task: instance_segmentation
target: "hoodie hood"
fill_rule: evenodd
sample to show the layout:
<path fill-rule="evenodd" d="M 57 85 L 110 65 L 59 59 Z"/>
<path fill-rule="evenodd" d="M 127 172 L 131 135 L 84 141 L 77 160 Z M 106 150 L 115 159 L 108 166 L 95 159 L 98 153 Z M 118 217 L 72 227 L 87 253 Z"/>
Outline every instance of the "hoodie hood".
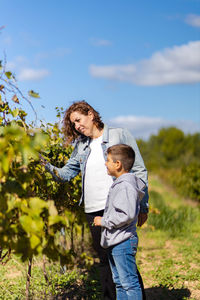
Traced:
<path fill-rule="evenodd" d="M 141 201 L 145 194 L 144 190 L 146 186 L 144 182 L 139 178 L 137 177 L 132 173 L 125 173 L 116 179 L 113 183 L 111 188 L 112 188 L 116 185 L 122 182 L 123 181 L 125 181 L 129 183 L 135 187 L 138 192 L 140 201 Z"/>

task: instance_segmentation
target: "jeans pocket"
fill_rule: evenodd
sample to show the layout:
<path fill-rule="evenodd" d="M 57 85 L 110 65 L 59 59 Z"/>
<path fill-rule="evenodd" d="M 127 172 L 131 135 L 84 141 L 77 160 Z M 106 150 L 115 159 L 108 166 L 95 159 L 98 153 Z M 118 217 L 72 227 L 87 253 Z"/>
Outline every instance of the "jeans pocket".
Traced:
<path fill-rule="evenodd" d="M 130 239 L 130 243 L 132 251 L 132 254 L 135 255 L 136 255 L 138 244 L 138 238 L 136 237 L 131 237 Z"/>

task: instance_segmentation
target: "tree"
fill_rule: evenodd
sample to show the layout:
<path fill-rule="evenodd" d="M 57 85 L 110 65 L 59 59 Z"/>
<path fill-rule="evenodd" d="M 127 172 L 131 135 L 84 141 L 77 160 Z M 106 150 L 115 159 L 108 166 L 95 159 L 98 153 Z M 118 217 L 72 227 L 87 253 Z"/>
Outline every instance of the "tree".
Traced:
<path fill-rule="evenodd" d="M 41 124 L 40 129 L 26 123 L 26 112 L 20 107 L 22 102 L 27 100 L 35 113 L 30 97 L 39 97 L 39 95 L 33 91 L 29 91 L 29 96 L 25 97 L 21 92 L 17 86 L 15 77 L 11 72 L 6 70 L 6 66 L 0 61 L 0 147 L 1 151 L 0 162 L 0 251 L 0 261 L 5 263 L 6 255 L 2 253 L 4 248 L 9 255 L 11 251 L 18 253 L 21 257 L 22 261 L 29 261 L 29 269 L 27 279 L 27 298 L 31 272 L 31 263 L 33 255 L 43 254 L 53 260 L 59 260 L 64 264 L 69 264 L 73 261 L 76 250 L 74 244 L 74 236 L 76 232 L 80 232 L 79 236 L 82 240 L 81 232 L 83 225 L 81 210 L 76 207 L 79 200 L 81 188 L 80 189 L 81 180 L 80 175 L 70 182 L 62 185 L 53 181 L 51 175 L 45 172 L 44 168 L 39 161 L 39 153 L 43 152 L 47 159 L 51 159 L 57 166 L 61 166 L 66 163 L 72 151 L 72 146 L 66 148 L 62 146 L 62 133 L 57 123 L 45 126 Z M 64 228 L 70 238 L 70 242 L 67 247 L 63 247 L 61 232 L 61 228 Z M 82 220 L 82 225 L 78 225 L 79 220 Z M 60 114 L 59 108 L 57 108 L 58 117 Z"/>

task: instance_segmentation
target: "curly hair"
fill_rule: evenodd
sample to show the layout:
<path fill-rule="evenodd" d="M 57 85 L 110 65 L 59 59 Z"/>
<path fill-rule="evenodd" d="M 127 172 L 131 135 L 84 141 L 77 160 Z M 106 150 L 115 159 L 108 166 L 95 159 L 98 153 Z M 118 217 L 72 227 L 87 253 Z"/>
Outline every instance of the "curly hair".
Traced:
<path fill-rule="evenodd" d="M 63 120 L 63 132 L 66 139 L 66 144 L 69 144 L 75 141 L 78 137 L 82 135 L 82 134 L 77 131 L 71 121 L 70 118 L 71 113 L 77 111 L 84 115 L 88 115 L 89 110 L 94 115 L 93 122 L 99 130 L 103 129 L 104 128 L 104 124 L 101 120 L 101 117 L 97 111 L 84 100 L 81 101 L 78 101 L 73 103 L 65 112 Z"/>

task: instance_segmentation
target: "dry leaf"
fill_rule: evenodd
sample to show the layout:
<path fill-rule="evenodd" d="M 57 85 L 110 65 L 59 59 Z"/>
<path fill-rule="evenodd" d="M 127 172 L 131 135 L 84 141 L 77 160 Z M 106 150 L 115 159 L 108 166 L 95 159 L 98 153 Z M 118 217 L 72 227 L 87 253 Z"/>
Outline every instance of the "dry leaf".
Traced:
<path fill-rule="evenodd" d="M 15 103 L 19 103 L 19 100 L 17 96 L 15 94 L 12 99 Z"/>

